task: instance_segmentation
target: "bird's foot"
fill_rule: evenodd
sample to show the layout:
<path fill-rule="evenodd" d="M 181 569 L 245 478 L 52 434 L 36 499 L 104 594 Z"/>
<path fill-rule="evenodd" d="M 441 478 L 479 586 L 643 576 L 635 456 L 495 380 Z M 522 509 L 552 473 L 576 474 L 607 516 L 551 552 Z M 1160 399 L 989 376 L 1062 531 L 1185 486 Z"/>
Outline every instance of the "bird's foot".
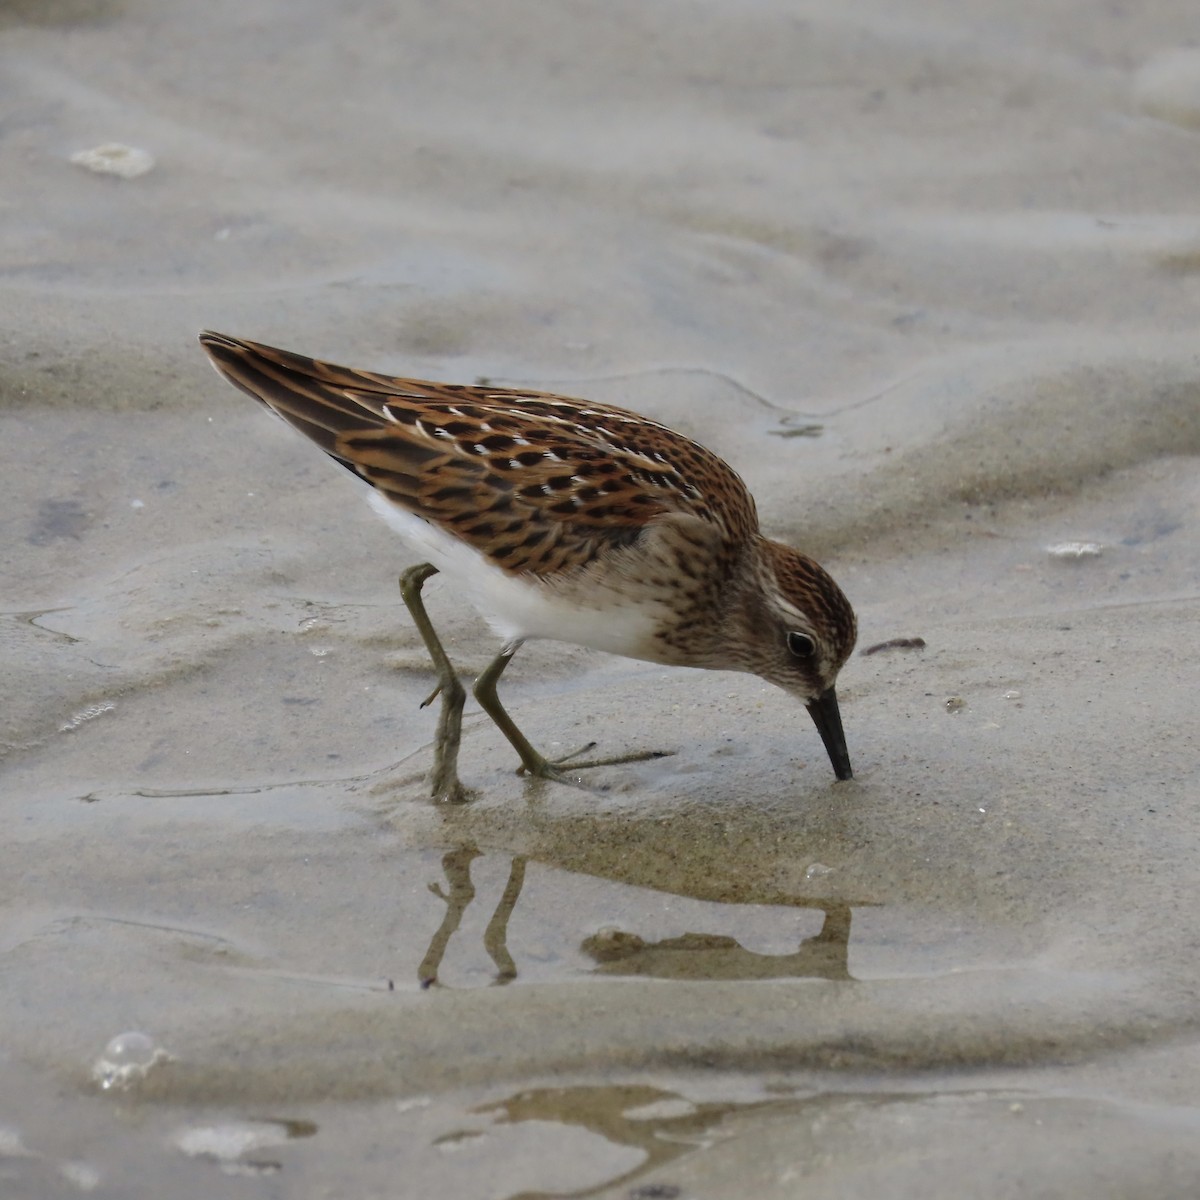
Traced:
<path fill-rule="evenodd" d="M 597 743 L 593 741 L 559 758 L 550 760 L 535 752 L 532 760 L 526 759 L 517 770 L 517 774 L 559 782 L 572 783 L 570 772 L 598 767 L 652 760 L 675 755 L 674 751 L 659 750 L 635 752 L 617 756 L 581 761 L 576 761 L 578 756 L 594 749 Z"/>

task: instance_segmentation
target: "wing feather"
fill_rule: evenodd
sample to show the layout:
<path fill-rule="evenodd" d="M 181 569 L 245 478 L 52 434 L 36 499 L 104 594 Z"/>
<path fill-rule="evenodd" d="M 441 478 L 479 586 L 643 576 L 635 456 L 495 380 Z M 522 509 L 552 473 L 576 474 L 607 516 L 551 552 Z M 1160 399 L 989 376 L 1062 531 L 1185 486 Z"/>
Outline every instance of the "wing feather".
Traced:
<path fill-rule="evenodd" d="M 608 547 L 633 544 L 648 525 L 680 517 L 703 520 L 732 542 L 758 529 L 753 502 L 740 477 L 714 453 L 666 427 L 621 408 L 534 391 L 436 383 L 354 370 L 225 335 L 204 333 L 200 339 L 221 375 L 274 411 L 399 506 L 437 524 L 487 555 L 507 571 L 543 576 L 585 564 Z"/>

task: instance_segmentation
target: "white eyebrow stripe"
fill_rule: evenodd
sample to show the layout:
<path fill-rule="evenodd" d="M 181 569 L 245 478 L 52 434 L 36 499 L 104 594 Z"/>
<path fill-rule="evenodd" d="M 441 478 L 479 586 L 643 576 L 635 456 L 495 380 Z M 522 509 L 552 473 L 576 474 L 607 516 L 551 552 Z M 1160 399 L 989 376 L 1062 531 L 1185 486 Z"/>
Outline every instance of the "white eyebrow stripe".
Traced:
<path fill-rule="evenodd" d="M 797 627 L 797 631 L 804 632 L 807 628 L 810 621 L 809 616 L 789 601 L 775 588 L 770 588 L 769 593 L 771 601 L 787 615 Z"/>

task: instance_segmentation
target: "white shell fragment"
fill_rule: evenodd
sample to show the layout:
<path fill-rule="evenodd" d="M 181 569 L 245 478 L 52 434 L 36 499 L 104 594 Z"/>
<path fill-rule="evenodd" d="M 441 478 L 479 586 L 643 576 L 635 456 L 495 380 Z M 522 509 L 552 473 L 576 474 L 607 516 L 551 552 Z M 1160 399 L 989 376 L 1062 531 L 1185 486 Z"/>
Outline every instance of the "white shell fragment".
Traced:
<path fill-rule="evenodd" d="M 1096 557 L 1100 556 L 1103 548 L 1100 543 L 1092 542 L 1069 541 L 1050 545 L 1046 547 L 1046 552 L 1050 557 L 1060 559 L 1078 559 Z"/>
<path fill-rule="evenodd" d="M 110 142 L 71 155 L 70 162 L 100 174 L 112 175 L 125 179 L 133 179 L 148 173 L 155 165 L 155 157 L 147 151 L 120 143 Z"/>

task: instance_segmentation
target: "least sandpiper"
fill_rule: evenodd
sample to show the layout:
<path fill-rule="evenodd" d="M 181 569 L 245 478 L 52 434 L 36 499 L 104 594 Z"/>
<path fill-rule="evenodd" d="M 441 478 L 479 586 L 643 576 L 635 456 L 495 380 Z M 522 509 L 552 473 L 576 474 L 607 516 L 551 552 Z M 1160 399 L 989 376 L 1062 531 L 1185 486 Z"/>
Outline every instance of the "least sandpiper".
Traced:
<path fill-rule="evenodd" d="M 434 794 L 462 798 L 455 765 L 464 692 L 423 608 L 420 586 L 432 574 L 445 571 L 504 641 L 503 650 L 475 682 L 474 695 L 515 749 L 526 772 L 561 779 L 562 769 L 532 748 L 497 698 L 497 681 L 526 638 L 555 639 L 651 662 L 754 673 L 799 698 L 813 719 L 839 780 L 852 776 L 835 690 L 836 677 L 856 642 L 856 616 L 840 588 L 816 561 L 760 533 L 754 501 L 737 473 L 712 451 L 652 420 L 618 407 L 532 391 L 426 382 L 349 369 L 241 339 L 206 331 L 200 339 L 221 375 L 277 413 L 372 487 L 371 504 L 426 561 L 404 573 L 400 588 L 437 669 L 443 711 L 435 745 Z"/>

